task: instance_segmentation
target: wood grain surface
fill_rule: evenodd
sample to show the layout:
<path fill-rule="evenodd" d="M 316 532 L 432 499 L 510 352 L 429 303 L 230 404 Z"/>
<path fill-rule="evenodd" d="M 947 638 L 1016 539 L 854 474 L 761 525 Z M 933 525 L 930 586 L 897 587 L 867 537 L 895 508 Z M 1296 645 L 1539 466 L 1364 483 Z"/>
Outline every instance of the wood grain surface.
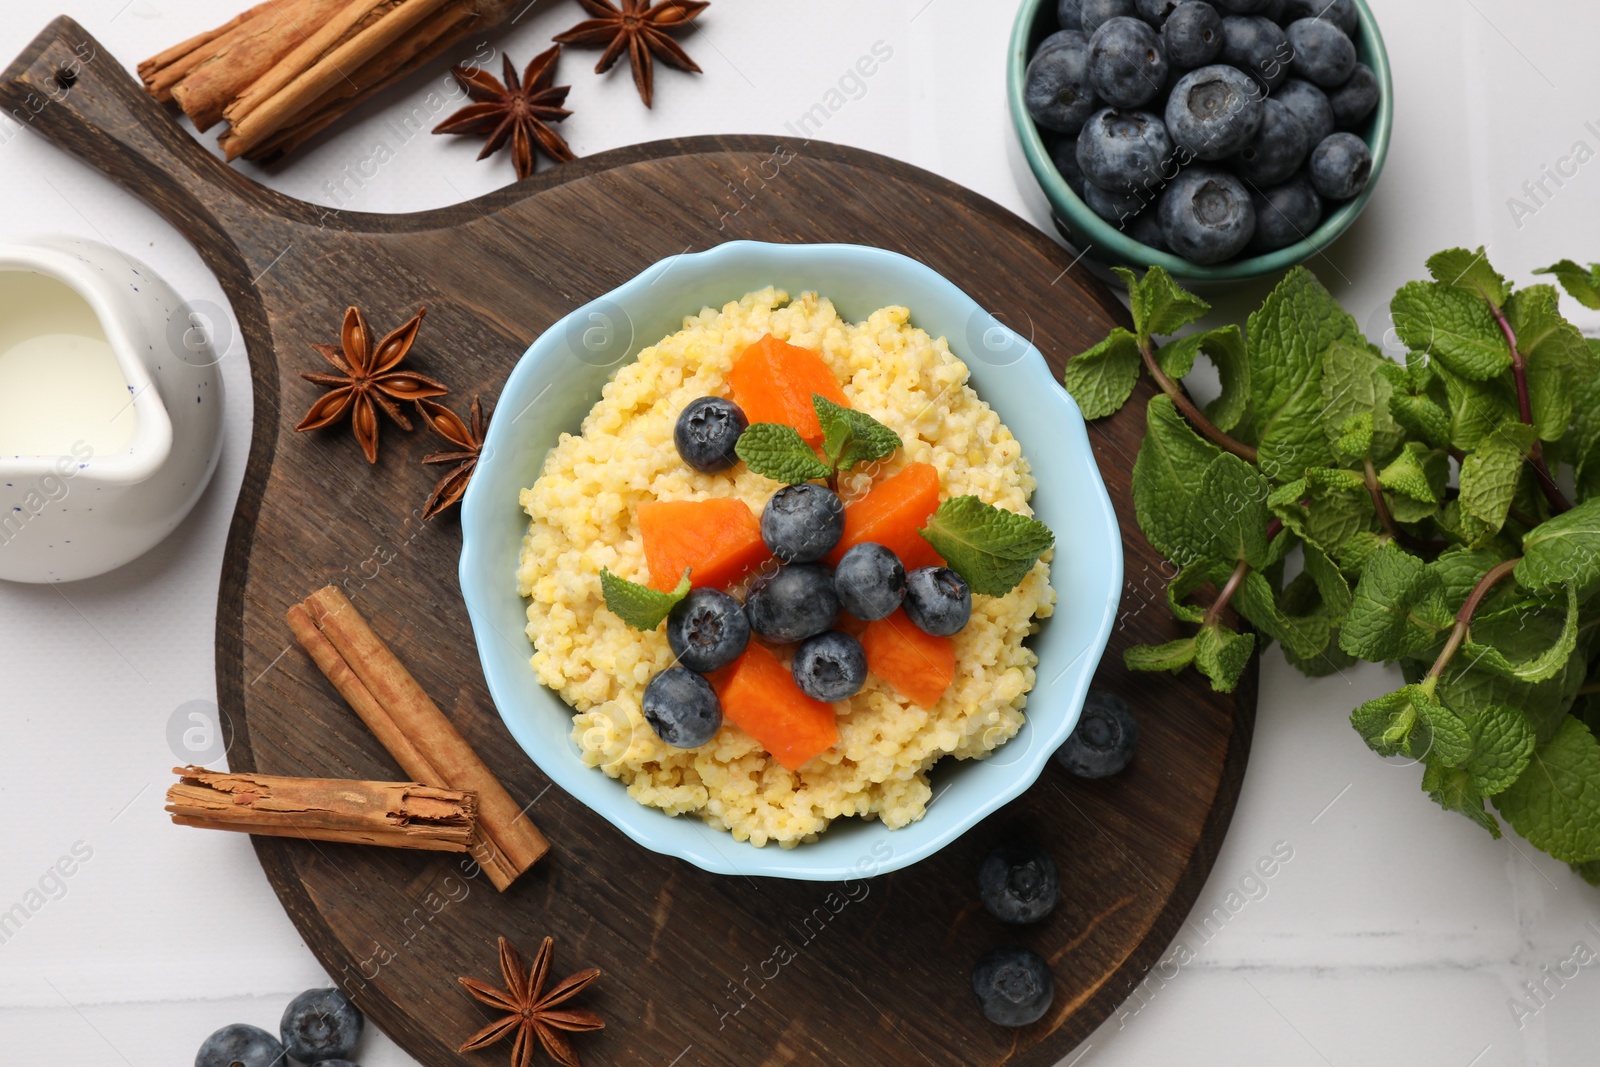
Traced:
<path fill-rule="evenodd" d="M 380 463 L 369 468 L 349 432 L 292 432 L 318 390 L 297 376 L 321 363 L 309 345 L 335 340 L 344 307 L 358 303 L 381 332 L 428 307 L 411 366 L 449 382 L 458 408 L 476 391 L 491 399 L 529 342 L 572 307 L 613 288 L 663 257 L 739 238 L 793 242 L 851 241 L 904 252 L 940 271 L 1007 323 L 1025 326 L 1055 368 L 1126 318 L 1118 304 L 1056 245 L 1015 215 L 933 174 L 855 149 L 753 136 L 700 138 L 635 146 L 563 165 L 473 202 L 408 216 L 337 214 L 269 192 L 221 165 L 175 125 L 81 27 L 64 18 L 50 25 L 0 81 L 7 111 L 146 199 L 193 242 L 228 293 L 248 347 L 254 391 L 254 440 L 222 571 L 217 638 L 218 702 L 233 724 L 232 768 L 284 775 L 394 779 L 399 770 L 289 637 L 285 608 L 325 582 L 339 583 L 554 843 L 553 852 L 505 895 L 450 857 L 258 837 L 261 865 L 307 943 L 379 1028 L 428 1066 L 504 1063 L 505 1048 L 463 1056 L 453 1050 L 488 1017 L 456 984 L 458 974 L 496 981 L 494 938 L 503 934 L 530 954 L 546 933 L 557 938 L 556 974 L 596 965 L 606 974 L 580 1001 L 609 1019 L 607 1030 L 575 1038 L 588 1065 L 1054 1065 L 1124 1000 L 1176 935 L 1211 866 L 1237 799 L 1254 715 L 1254 668 L 1234 699 L 1212 694 L 1197 674 L 1132 676 L 1120 664 L 1126 646 L 1176 636 L 1159 598 L 1170 569 L 1136 531 L 1128 487 L 1148 392 L 1090 433 L 1125 534 L 1127 584 L 1122 615 L 1097 681 L 1127 698 L 1141 717 L 1142 747 L 1130 770 L 1109 782 L 1078 781 L 1052 763 L 1026 794 L 932 858 L 892 875 L 835 885 L 715 876 L 637 847 L 546 779 L 504 730 L 485 689 L 455 574 L 461 534 L 453 516 L 423 524 L 418 515 L 434 476 L 418 462 L 437 442 L 384 425 Z M 1045 843 L 1062 869 L 1063 902 L 1042 925 L 1003 928 L 976 905 L 975 868 L 993 843 L 1015 835 Z M 983 1021 L 967 982 L 975 958 L 1008 940 L 1034 947 L 1053 963 L 1057 998 L 1044 1021 L 1012 1032 Z"/>

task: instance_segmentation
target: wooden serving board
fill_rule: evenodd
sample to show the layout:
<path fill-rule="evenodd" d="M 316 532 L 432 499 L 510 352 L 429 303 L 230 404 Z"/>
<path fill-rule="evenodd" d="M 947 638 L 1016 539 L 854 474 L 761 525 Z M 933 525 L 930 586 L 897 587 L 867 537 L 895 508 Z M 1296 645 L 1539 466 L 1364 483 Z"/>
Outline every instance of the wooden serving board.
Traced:
<path fill-rule="evenodd" d="M 576 1038 L 588 1065 L 1054 1065 L 1127 996 L 1172 940 L 1209 872 L 1237 798 L 1254 717 L 1254 673 L 1233 699 L 1211 693 L 1199 676 L 1133 676 L 1120 665 L 1124 647 L 1176 636 L 1160 600 L 1166 565 L 1137 532 L 1128 491 L 1147 392 L 1090 434 L 1125 533 L 1127 598 L 1097 682 L 1124 695 L 1141 716 L 1142 747 L 1130 770 L 1108 782 L 1077 781 L 1052 763 L 1028 793 L 929 860 L 889 876 L 839 885 L 714 876 L 638 847 L 547 780 L 510 739 L 487 695 L 455 575 L 461 535 L 455 518 L 418 521 L 433 475 L 417 463 L 437 442 L 384 425 L 381 462 L 369 468 L 347 431 L 298 434 L 292 428 L 319 391 L 297 375 L 320 364 L 309 345 L 336 340 L 343 308 L 354 302 L 384 331 L 425 305 L 429 311 L 411 365 L 448 381 L 459 409 L 475 391 L 491 399 L 528 343 L 560 316 L 667 256 L 733 239 L 874 244 L 923 259 L 1008 323 L 1023 325 L 1056 368 L 1127 318 L 1110 294 L 1033 227 L 984 198 L 917 168 L 857 150 L 757 136 L 699 138 L 637 146 L 559 166 L 471 203 L 412 215 L 337 215 L 261 188 L 218 162 L 168 118 L 83 29 L 64 17 L 51 24 L 0 80 L 6 109 L 152 204 L 193 242 L 228 293 L 248 347 L 254 390 L 254 439 L 222 570 L 217 636 L 218 698 L 236 733 L 228 761 L 235 770 L 377 779 L 399 777 L 396 766 L 289 638 L 284 609 L 325 582 L 339 582 L 554 843 L 554 852 L 503 896 L 448 857 L 263 838 L 255 846 L 268 877 L 309 946 L 377 1026 L 429 1067 L 504 1063 L 506 1048 L 462 1056 L 454 1049 L 488 1017 L 455 983 L 460 974 L 496 979 L 494 941 L 502 933 L 529 953 L 546 933 L 557 938 L 557 974 L 597 965 L 606 975 L 581 1001 L 610 1020 L 607 1030 Z M 1044 924 L 1005 929 L 976 905 L 975 868 L 993 843 L 1016 834 L 1046 844 L 1062 869 L 1063 902 Z M 1053 962 L 1057 999 L 1044 1021 L 1014 1032 L 985 1023 L 968 987 L 971 964 L 988 948 L 1010 940 L 1034 947 Z M 75 57 L 81 66 L 69 91 L 56 79 Z"/>

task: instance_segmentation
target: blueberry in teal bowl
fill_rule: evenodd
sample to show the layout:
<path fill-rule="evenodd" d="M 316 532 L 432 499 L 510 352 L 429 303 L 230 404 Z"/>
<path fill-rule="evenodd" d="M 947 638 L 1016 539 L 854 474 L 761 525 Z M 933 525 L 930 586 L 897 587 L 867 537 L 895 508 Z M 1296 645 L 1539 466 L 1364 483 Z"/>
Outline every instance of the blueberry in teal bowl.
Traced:
<path fill-rule="evenodd" d="M 1033 347 L 930 268 L 892 252 L 855 246 L 732 243 L 656 267 L 547 329 L 509 374 L 491 430 L 463 505 L 461 583 L 489 690 L 513 738 L 546 775 L 639 844 L 717 873 L 829 880 L 886 873 L 929 856 L 1029 787 L 1073 729 L 1121 595 L 1121 536 L 1079 412 Z M 687 730 L 675 748 L 640 713 L 637 696 L 665 669 L 681 669 L 667 639 L 674 598 L 710 585 L 744 609 L 752 636 L 732 664 L 703 673 L 723 719 L 708 741 Z M 829 485 L 846 508 L 840 541 L 817 562 L 782 564 L 762 538 L 761 510 L 787 483 Z M 989 543 L 995 571 L 969 570 L 971 617 L 953 638 L 924 632 L 894 600 L 899 570 L 973 566 L 962 544 Z M 683 462 L 672 441 L 680 410 L 709 394 L 733 400 L 748 419 L 733 469 L 704 473 Z M 748 608 L 750 590 L 778 571 L 806 569 L 804 585 L 825 608 L 786 630 Z M 850 616 L 837 592 L 838 569 L 853 547 L 872 542 L 895 556 L 865 569 L 857 605 L 874 620 Z M 689 683 L 658 707 L 663 725 L 714 723 L 705 689 Z M 800 799 L 782 824 L 758 796 L 742 801 L 744 781 L 776 783 Z M 1006 666 L 994 669 L 962 650 L 991 637 Z M 901 404 L 886 384 L 898 372 L 915 385 Z M 801 445 L 752 453 L 745 439 Z M 994 523 L 996 541 L 975 537 L 976 523 Z M 832 378 L 807 377 L 820 361 Z M 668 268 L 672 285 L 651 284 Z"/>
<path fill-rule="evenodd" d="M 1106 266 L 1163 267 L 1175 276 L 1200 281 L 1226 281 L 1276 274 L 1317 254 L 1350 227 L 1372 197 L 1386 158 L 1393 118 L 1392 83 L 1383 39 L 1366 0 L 1293 0 L 1262 4 L 1200 0 L 1073 2 L 1023 0 L 1013 29 L 1008 60 L 1009 106 L 1024 155 L 1064 236 L 1087 257 Z"/>

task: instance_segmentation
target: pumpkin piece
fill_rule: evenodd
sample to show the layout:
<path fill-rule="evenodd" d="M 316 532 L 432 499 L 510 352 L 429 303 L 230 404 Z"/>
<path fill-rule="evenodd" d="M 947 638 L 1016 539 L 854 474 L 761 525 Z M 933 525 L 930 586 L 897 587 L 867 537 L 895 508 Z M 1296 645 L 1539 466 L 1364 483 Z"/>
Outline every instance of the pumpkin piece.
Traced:
<path fill-rule="evenodd" d="M 956 662 L 953 643 L 949 638 L 927 634 L 913 624 L 901 608 L 892 614 L 868 624 L 861 638 L 870 671 L 893 686 L 902 694 L 923 708 L 932 708 L 954 680 Z"/>
<path fill-rule="evenodd" d="M 668 592 L 677 586 L 687 566 L 693 587 L 726 588 L 768 559 L 771 554 L 762 540 L 759 521 L 746 503 L 736 498 L 715 498 L 698 501 L 645 501 L 638 506 L 637 515 L 650 575 L 650 588 Z"/>
<path fill-rule="evenodd" d="M 844 535 L 827 558 L 828 565 L 836 567 L 848 549 L 861 542 L 879 542 L 896 553 L 908 572 L 925 566 L 942 566 L 944 561 L 920 532 L 939 505 L 940 486 L 937 469 L 928 463 L 912 463 L 898 473 L 875 484 L 865 496 L 846 506 Z"/>
<path fill-rule="evenodd" d="M 837 380 L 819 353 L 781 341 L 768 334 L 747 348 L 734 362 L 728 378 L 731 397 L 752 424 L 762 422 L 787 424 L 795 428 L 813 448 L 822 442 L 824 435 L 812 401 L 813 394 L 819 394 L 843 407 L 851 407 Z"/>
<path fill-rule="evenodd" d="M 833 705 L 806 696 L 795 682 L 791 672 L 767 647 L 754 643 L 733 663 L 709 676 L 719 697 L 724 717 L 752 736 L 785 768 L 793 772 L 840 741 Z"/>

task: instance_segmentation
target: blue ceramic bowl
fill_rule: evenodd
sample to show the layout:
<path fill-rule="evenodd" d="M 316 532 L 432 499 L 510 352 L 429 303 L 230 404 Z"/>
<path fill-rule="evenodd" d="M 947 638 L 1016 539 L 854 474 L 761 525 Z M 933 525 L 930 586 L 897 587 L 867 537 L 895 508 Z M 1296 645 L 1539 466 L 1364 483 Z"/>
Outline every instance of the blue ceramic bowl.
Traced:
<path fill-rule="evenodd" d="M 737 242 L 664 261 L 607 295 L 579 308 L 538 337 L 511 372 L 498 400 L 481 459 L 463 502 L 460 580 L 489 689 L 510 733 L 546 775 L 637 842 L 715 873 L 829 880 L 868 876 L 904 867 L 937 851 L 1030 786 L 1076 724 L 1091 677 L 1105 648 L 1120 597 L 1123 561 L 1118 524 L 1092 455 L 1080 410 L 1051 374 L 1039 352 L 941 276 L 919 262 L 885 250 L 850 245 L 783 245 Z M 857 818 L 840 818 L 817 842 L 790 849 L 753 847 L 690 817 L 672 817 L 631 800 L 622 783 L 583 763 L 570 736 L 572 709 L 538 681 L 529 663 L 533 647 L 525 633 L 526 603 L 516 590 L 519 550 L 528 520 L 519 505 L 519 491 L 536 480 L 547 453 L 563 432 L 575 433 L 619 364 L 680 327 L 684 315 L 724 304 L 767 285 L 824 294 L 853 322 L 886 305 L 909 306 L 914 324 L 947 340 L 970 368 L 972 384 L 1016 435 L 1039 483 L 1032 507 L 1058 536 L 1051 581 L 1059 597 L 1055 613 L 1031 640 L 1040 660 L 1023 730 L 986 761 L 943 760 L 932 773 L 935 800 L 922 820 L 897 831 Z"/>

